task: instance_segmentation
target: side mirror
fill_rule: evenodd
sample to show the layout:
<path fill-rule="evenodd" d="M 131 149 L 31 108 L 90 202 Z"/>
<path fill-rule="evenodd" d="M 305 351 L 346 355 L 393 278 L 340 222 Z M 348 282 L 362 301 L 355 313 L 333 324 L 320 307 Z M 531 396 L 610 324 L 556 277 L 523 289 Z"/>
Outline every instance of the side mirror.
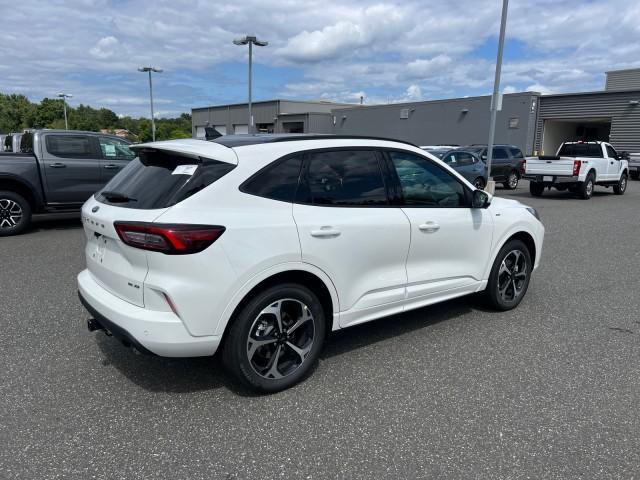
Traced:
<path fill-rule="evenodd" d="M 472 199 L 472 208 L 485 208 L 489 207 L 490 203 L 490 198 L 489 194 L 481 190 L 473 190 Z"/>

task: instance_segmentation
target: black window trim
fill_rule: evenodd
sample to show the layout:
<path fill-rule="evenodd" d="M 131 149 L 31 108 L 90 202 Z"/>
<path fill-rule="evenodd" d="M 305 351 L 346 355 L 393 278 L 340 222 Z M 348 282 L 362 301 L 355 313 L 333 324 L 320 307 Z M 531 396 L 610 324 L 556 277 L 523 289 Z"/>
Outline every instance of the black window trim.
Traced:
<path fill-rule="evenodd" d="M 102 152 L 96 135 L 80 134 L 49 133 L 46 133 L 44 141 L 44 145 L 47 153 L 53 157 L 65 159 L 79 159 L 102 160 Z M 49 145 L 49 139 L 54 136 L 63 137 L 84 137 L 88 139 L 90 147 L 93 152 L 88 155 L 68 155 L 62 156 L 51 151 Z"/>
<path fill-rule="evenodd" d="M 437 209 L 452 208 L 461 209 L 459 208 L 471 209 L 472 191 L 465 183 L 442 166 L 425 156 L 413 151 L 396 148 L 390 148 L 386 147 L 381 149 L 388 165 L 391 177 L 395 185 L 395 188 L 399 195 L 399 203 L 395 204 L 396 207 L 407 208 L 433 208 Z M 399 152 L 411 154 L 423 158 L 427 161 L 441 170 L 460 184 L 463 189 L 466 205 L 452 206 L 422 205 L 411 205 L 405 204 L 404 197 L 402 193 L 402 187 L 393 162 L 389 154 L 391 152 Z"/>
<path fill-rule="evenodd" d="M 257 197 L 290 204 L 295 202 L 300 183 L 302 172 L 304 168 L 306 157 L 306 151 L 299 151 L 297 152 L 293 152 L 280 157 L 264 166 L 241 183 L 238 188 L 240 192 Z M 260 176 L 269 170 L 274 168 L 294 157 L 302 157 L 300 164 L 300 169 L 298 175 L 298 179 L 294 193 L 289 201 L 273 198 L 255 193 L 248 190 L 249 184 L 256 178 Z"/>

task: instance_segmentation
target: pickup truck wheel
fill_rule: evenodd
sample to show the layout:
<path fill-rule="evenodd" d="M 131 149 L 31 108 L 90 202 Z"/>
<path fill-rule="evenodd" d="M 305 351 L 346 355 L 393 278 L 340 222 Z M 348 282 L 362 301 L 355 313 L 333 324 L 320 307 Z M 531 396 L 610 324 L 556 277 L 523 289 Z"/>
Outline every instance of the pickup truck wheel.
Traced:
<path fill-rule="evenodd" d="M 627 174 L 623 173 L 620 178 L 618 184 L 613 187 L 614 193 L 617 195 L 622 195 L 625 193 L 627 186 L 628 181 Z"/>
<path fill-rule="evenodd" d="M 515 308 L 525 296 L 529 284 L 532 267 L 530 252 L 525 244 L 519 240 L 511 240 L 504 245 L 498 254 L 494 262 L 485 292 L 485 296 L 491 306 L 497 310 L 504 311 Z"/>
<path fill-rule="evenodd" d="M 6 236 L 15 235 L 23 231 L 29 225 L 31 218 L 31 206 L 25 198 L 15 192 L 9 191 L 0 191 L 0 237 Z"/>
<path fill-rule="evenodd" d="M 544 188 L 544 184 L 535 182 L 530 182 L 529 187 L 530 192 L 532 196 L 539 197 L 543 196 Z"/>
<path fill-rule="evenodd" d="M 594 186 L 595 185 L 593 173 L 589 173 L 586 178 L 584 182 L 582 182 L 579 188 L 579 194 L 581 198 L 587 200 L 591 198 L 593 194 Z"/>
<path fill-rule="evenodd" d="M 513 190 L 517 188 L 519 180 L 519 177 L 517 172 L 512 170 L 509 174 L 507 178 L 506 182 L 503 183 L 504 187 L 508 189 Z"/>

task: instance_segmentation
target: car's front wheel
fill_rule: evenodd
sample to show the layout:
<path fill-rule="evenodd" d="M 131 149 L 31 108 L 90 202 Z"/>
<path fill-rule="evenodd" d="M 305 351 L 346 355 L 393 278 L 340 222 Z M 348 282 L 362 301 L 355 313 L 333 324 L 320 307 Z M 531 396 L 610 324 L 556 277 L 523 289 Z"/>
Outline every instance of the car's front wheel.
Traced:
<path fill-rule="evenodd" d="M 627 187 L 628 179 L 627 174 L 623 173 L 620 178 L 618 184 L 613 186 L 614 193 L 617 195 L 623 195 L 625 192 Z"/>
<path fill-rule="evenodd" d="M 15 235 L 22 232 L 29 224 L 31 219 L 31 207 L 28 201 L 21 195 L 12 191 L 0 191 L 0 237 L 5 236 Z"/>
<path fill-rule="evenodd" d="M 310 371 L 318 359 L 324 341 L 326 324 L 324 310 L 316 295 L 306 287 L 296 284 L 282 284 L 267 289 L 259 293 L 245 305 L 235 317 L 224 342 L 222 353 L 225 366 L 242 384 L 253 390 L 263 392 L 275 392 L 291 387 L 303 379 Z"/>
<path fill-rule="evenodd" d="M 517 172 L 513 170 L 509 173 L 509 174 L 506 181 L 503 183 L 504 187 L 511 190 L 515 190 L 517 188 L 519 181 L 519 176 Z"/>
<path fill-rule="evenodd" d="M 514 239 L 506 243 L 499 252 L 493 265 L 485 293 L 486 300 L 497 310 L 504 311 L 515 308 L 523 299 L 528 288 L 532 269 L 531 255 L 527 246 L 520 240 Z"/>

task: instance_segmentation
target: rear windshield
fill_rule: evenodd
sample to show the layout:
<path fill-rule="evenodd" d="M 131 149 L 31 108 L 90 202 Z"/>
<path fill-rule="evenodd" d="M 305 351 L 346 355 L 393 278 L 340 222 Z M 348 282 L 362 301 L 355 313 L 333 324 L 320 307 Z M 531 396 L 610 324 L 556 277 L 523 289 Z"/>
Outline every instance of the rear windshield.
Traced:
<path fill-rule="evenodd" d="M 559 156 L 582 157 L 593 157 L 602 158 L 603 154 L 601 145 L 597 144 L 578 143 L 576 144 L 564 144 L 558 153 Z"/>
<path fill-rule="evenodd" d="M 235 165 L 211 159 L 201 157 L 195 158 L 183 156 L 172 152 L 165 152 L 157 150 L 139 152 L 139 156 L 133 160 L 102 189 L 96 195 L 96 199 L 103 203 L 133 209 L 153 209 L 164 208 L 177 204 L 213 183 L 233 169 Z"/>

